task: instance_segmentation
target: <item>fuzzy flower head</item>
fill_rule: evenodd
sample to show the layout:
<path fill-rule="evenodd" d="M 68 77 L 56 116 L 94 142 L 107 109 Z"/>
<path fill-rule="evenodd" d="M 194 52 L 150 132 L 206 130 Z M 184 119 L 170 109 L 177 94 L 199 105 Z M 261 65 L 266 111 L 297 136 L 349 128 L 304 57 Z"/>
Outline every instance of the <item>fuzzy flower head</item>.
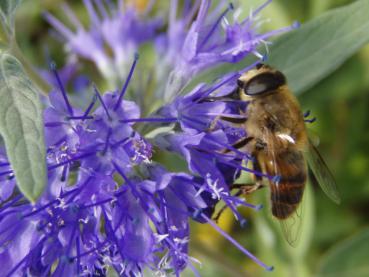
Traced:
<path fill-rule="evenodd" d="M 125 77 L 130 63 L 130 59 L 142 44 L 154 38 L 157 30 L 162 24 L 160 19 L 156 18 L 150 18 L 138 12 L 132 5 L 126 4 L 121 1 L 116 5 L 109 1 L 83 0 L 84 4 L 88 13 L 90 21 L 90 25 L 87 29 L 83 26 L 69 6 L 64 5 L 63 9 L 74 29 L 70 29 L 54 16 L 48 13 L 44 13 L 47 20 L 59 33 L 66 42 L 66 46 L 69 53 L 77 55 L 82 58 L 92 61 L 96 65 L 103 77 L 115 85 Z M 108 48 L 112 50 L 112 55 L 105 50 Z"/>
<path fill-rule="evenodd" d="M 44 116 L 47 150 L 48 186 L 35 204 L 30 204 L 17 189 L 12 169 L 4 150 L 0 146 L 0 257 L 3 276 L 106 276 L 111 269 L 121 276 L 143 276 L 143 270 L 149 270 L 158 275 L 179 275 L 187 266 L 198 276 L 195 264 L 199 261 L 189 255 L 190 221 L 209 224 L 247 256 L 266 269 L 271 270 L 220 228 L 212 219 L 216 206 L 220 201 L 229 208 L 238 222 L 243 226 L 247 220 L 237 211 L 240 206 L 258 211 L 261 207 L 248 202 L 232 192 L 232 186 L 243 170 L 270 179 L 277 176 L 268 176 L 245 166 L 252 158 L 250 154 L 235 147 L 248 133 L 232 123 L 245 121 L 247 103 L 238 99 L 218 100 L 235 91 L 240 74 L 254 66 L 250 65 L 239 72 L 232 72 L 219 76 L 214 82 L 197 84 L 190 92 L 184 93 L 185 84 L 196 74 L 223 63 L 236 63 L 249 54 L 259 56 L 257 48 L 269 37 L 292 27 L 260 35 L 255 27 L 257 23 L 256 16 L 267 3 L 254 11 L 248 18 L 240 19 L 236 8 L 221 1 L 213 7 L 210 1 L 186 1 L 181 8 L 176 0 L 170 1 L 169 15 L 159 18 L 149 4 L 146 10 L 140 11 L 121 1 L 83 0 L 90 19 L 90 25 L 86 30 L 69 8 L 65 7 L 66 14 L 75 28 L 73 32 L 53 16 L 47 13 L 46 18 L 65 39 L 65 45 L 71 53 L 93 61 L 108 82 L 116 83 L 123 79 L 121 89 L 100 92 L 97 85 L 89 84 L 88 102 L 81 106 L 71 100 L 55 65 L 51 66 L 54 88 L 45 101 Z M 150 44 L 158 61 L 148 72 L 137 70 L 138 56 L 136 52 L 143 43 Z M 187 168 L 173 172 L 160 162 L 160 155 L 169 152 L 186 163 Z M 158 109 L 149 114 L 146 103 L 150 106 L 159 103 Z M 135 97 L 127 99 L 128 92 Z"/>

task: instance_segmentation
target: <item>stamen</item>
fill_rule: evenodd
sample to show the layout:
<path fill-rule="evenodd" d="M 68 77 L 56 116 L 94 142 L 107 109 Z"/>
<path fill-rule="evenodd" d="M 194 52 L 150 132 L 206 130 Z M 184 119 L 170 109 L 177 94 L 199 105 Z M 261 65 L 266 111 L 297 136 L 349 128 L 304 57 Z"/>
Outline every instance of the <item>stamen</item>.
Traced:
<path fill-rule="evenodd" d="M 201 275 L 191 262 L 192 261 L 188 261 L 188 265 L 192 271 L 195 276 L 196 277 L 201 277 Z"/>
<path fill-rule="evenodd" d="M 33 215 L 38 213 L 43 210 L 44 210 L 54 204 L 59 202 L 60 204 L 60 200 L 59 199 L 55 199 L 57 200 L 54 200 L 40 207 L 40 208 L 33 211 L 29 213 L 22 216 L 22 218 L 26 218 Z"/>
<path fill-rule="evenodd" d="M 250 203 L 248 203 L 233 195 L 229 196 L 224 196 L 225 199 L 229 199 L 230 201 L 235 202 L 235 204 L 241 205 L 246 207 L 251 208 L 257 211 L 261 210 L 263 207 L 263 205 L 262 204 L 256 205 L 254 205 Z"/>
<path fill-rule="evenodd" d="M 66 160 L 62 162 L 56 164 L 52 164 L 48 166 L 48 170 L 52 170 L 59 167 L 70 163 L 74 161 L 79 160 L 92 155 L 96 154 L 96 152 L 89 152 L 84 154 L 83 154 L 79 156 L 76 156 L 71 159 Z"/>
<path fill-rule="evenodd" d="M 21 199 L 22 199 L 23 196 L 21 195 L 19 195 L 17 196 L 9 202 L 0 208 L 0 212 L 6 210 L 6 209 L 14 204 Z"/>
<path fill-rule="evenodd" d="M 125 138 L 117 142 L 112 145 L 112 148 L 114 148 L 118 146 L 123 146 L 127 144 L 128 142 L 132 140 L 132 138 L 130 137 L 126 138 Z"/>
<path fill-rule="evenodd" d="M 272 31 L 259 35 L 254 37 L 254 40 L 259 41 L 264 41 L 264 39 L 266 39 L 272 36 L 278 35 L 278 34 L 290 31 L 296 29 L 300 27 L 300 23 L 299 22 L 295 22 L 290 26 L 289 26 Z"/>
<path fill-rule="evenodd" d="M 256 15 L 268 5 L 273 1 L 271 0 L 267 0 L 266 2 L 261 5 L 253 11 L 251 11 L 250 16 L 245 19 L 242 23 L 243 24 L 247 22 L 248 21 L 252 20 L 255 15 Z"/>
<path fill-rule="evenodd" d="M 98 95 L 94 94 L 93 98 L 90 104 L 86 110 L 83 116 L 86 117 L 87 117 L 95 104 L 97 100 L 97 96 Z"/>
<path fill-rule="evenodd" d="M 205 37 L 204 39 L 200 45 L 198 51 L 201 51 L 202 49 L 208 41 L 211 36 L 214 32 L 217 27 L 223 18 L 228 12 L 234 8 L 232 3 L 230 3 L 226 10 L 222 13 L 214 24 L 211 29 Z"/>
<path fill-rule="evenodd" d="M 198 103 L 202 101 L 207 97 L 213 92 L 224 85 L 225 84 L 229 82 L 230 80 L 238 78 L 237 79 L 241 76 L 241 74 L 237 72 L 238 73 L 231 74 L 231 76 L 227 78 L 223 81 L 218 84 L 207 91 L 203 93 L 205 94 L 194 102 Z"/>
<path fill-rule="evenodd" d="M 96 25 L 100 24 L 100 20 L 98 14 L 97 14 L 92 2 L 90 1 L 92 0 L 83 0 L 84 4 L 89 15 L 90 19 L 94 25 Z"/>
<path fill-rule="evenodd" d="M 275 179 L 275 176 L 271 176 L 267 174 L 264 174 L 258 171 L 253 170 L 230 162 L 224 160 L 220 162 L 227 164 L 236 168 L 247 172 L 252 173 L 257 176 L 261 177 L 265 177 L 271 180 L 273 180 L 274 177 Z"/>
<path fill-rule="evenodd" d="M 108 110 L 103 100 L 99 91 L 95 85 L 96 84 L 93 84 L 93 88 L 105 112 L 109 119 L 112 119 Z"/>
<path fill-rule="evenodd" d="M 96 0 L 95 1 L 95 2 L 98 8 L 100 13 L 101 13 L 104 18 L 109 18 L 109 15 L 104 5 L 101 0 L 96 1 Z"/>
<path fill-rule="evenodd" d="M 69 102 L 66 92 L 60 78 L 58 73 L 56 69 L 56 64 L 53 62 L 51 62 L 50 65 L 50 67 L 58 84 L 60 92 L 61 92 L 65 102 L 67 108 L 70 115 L 73 116 L 73 111 L 72 107 Z"/>
<path fill-rule="evenodd" d="M 64 122 L 48 122 L 44 124 L 46 128 L 47 126 L 47 128 L 54 127 L 58 127 L 63 125 L 67 123 Z"/>
<path fill-rule="evenodd" d="M 243 253 L 256 263 L 267 270 L 268 271 L 272 271 L 274 268 L 272 266 L 268 266 L 264 263 L 262 262 L 251 253 L 248 251 L 234 239 L 224 231 L 218 226 L 210 219 L 203 213 L 202 212 L 201 217 L 205 220 L 219 233 L 225 238 L 229 241 L 237 248 Z"/>
<path fill-rule="evenodd" d="M 0 167 L 8 166 L 11 164 L 7 162 L 2 162 L 1 164 L 0 162 Z"/>
<path fill-rule="evenodd" d="M 123 87 L 119 96 L 118 100 L 115 105 L 114 110 L 117 110 L 119 106 L 120 106 L 127 88 L 132 76 L 137 62 L 139 57 L 138 53 L 136 53 L 134 57 L 134 61 L 131 67 L 129 74 Z"/>
<path fill-rule="evenodd" d="M 87 116 L 83 115 L 84 116 L 70 116 L 66 118 L 69 120 L 81 120 L 92 119 L 95 117 L 91 116 Z"/>
<path fill-rule="evenodd" d="M 123 123 L 140 122 L 166 122 L 170 123 L 172 122 L 176 122 L 179 120 L 176 118 L 172 118 L 168 117 L 170 118 L 137 118 L 127 119 L 119 120 L 119 122 Z"/>
<path fill-rule="evenodd" d="M 172 0 L 170 3 L 169 21 L 169 26 L 174 26 L 175 22 L 176 15 L 178 7 L 178 0 Z"/>
<path fill-rule="evenodd" d="M 109 128 L 106 139 L 105 144 L 103 151 L 102 150 L 103 155 L 105 154 L 109 146 L 110 139 L 112 132 L 112 128 Z"/>
<path fill-rule="evenodd" d="M 76 15 L 72 10 L 69 5 L 63 4 L 62 3 L 62 8 L 63 12 L 68 18 L 72 24 L 73 24 L 76 29 L 83 29 L 83 27 L 81 23 Z"/>
<path fill-rule="evenodd" d="M 87 205 L 83 205 L 81 208 L 81 209 L 85 209 L 93 207 L 99 206 L 112 201 L 113 200 L 115 199 L 111 197 L 106 199 L 105 199 L 98 202 Z"/>
<path fill-rule="evenodd" d="M 44 12 L 43 15 L 48 22 L 58 31 L 66 38 L 69 40 L 74 36 L 73 32 L 69 29 L 60 21 L 52 15 L 50 13 Z"/>
<path fill-rule="evenodd" d="M 195 3 L 189 3 L 188 6 L 192 6 L 191 10 L 189 11 L 186 17 L 183 16 L 184 21 L 186 26 L 188 26 L 191 22 L 196 13 L 199 9 L 199 7 L 201 3 L 201 1 L 195 1 Z M 190 2 L 189 0 L 188 2 Z M 185 12 L 185 9 L 184 10 Z"/>
<path fill-rule="evenodd" d="M 92 250 L 87 251 L 83 253 L 81 253 L 77 256 L 69 257 L 74 260 L 74 259 L 81 260 L 79 259 L 94 252 L 105 246 L 107 244 L 107 240 L 105 240 L 96 247 L 91 249 Z"/>
<path fill-rule="evenodd" d="M 77 261 L 76 264 L 76 270 L 77 274 L 75 275 L 80 276 L 80 253 L 81 255 L 80 250 L 80 245 L 79 236 L 77 236 L 76 239 L 76 253 L 77 251 L 76 256 Z"/>
<path fill-rule="evenodd" d="M 246 219 L 243 218 L 241 214 L 240 214 L 235 206 L 235 204 L 230 201 L 226 200 L 228 199 L 223 199 L 223 200 L 226 204 L 226 206 L 230 208 L 232 211 L 232 212 L 236 218 L 236 220 L 238 220 L 241 224 L 242 227 L 246 225 L 247 222 Z"/>

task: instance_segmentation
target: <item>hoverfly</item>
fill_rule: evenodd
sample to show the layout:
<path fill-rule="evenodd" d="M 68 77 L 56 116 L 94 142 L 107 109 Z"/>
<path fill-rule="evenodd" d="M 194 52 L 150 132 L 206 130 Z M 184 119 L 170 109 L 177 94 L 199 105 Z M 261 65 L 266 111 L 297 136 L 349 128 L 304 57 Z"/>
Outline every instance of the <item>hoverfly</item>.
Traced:
<path fill-rule="evenodd" d="M 298 239 L 301 217 L 298 209 L 302 200 L 308 174 L 308 164 L 324 192 L 335 202 L 339 203 L 340 199 L 334 178 L 317 150 L 308 137 L 303 116 L 298 101 L 288 87 L 285 76 L 279 71 L 267 65 L 258 64 L 255 68 L 243 74 L 237 81 L 237 89 L 229 95 L 221 97 L 223 99 L 228 97 L 235 98 L 248 102 L 247 109 L 243 114 L 245 118 L 244 122 L 236 122 L 239 127 L 245 128 L 247 136 L 234 144 L 234 147 L 251 154 L 254 159 L 253 164 L 254 169 L 269 176 L 280 176 L 276 179 L 263 180 L 260 176 L 255 176 L 255 183 L 251 186 L 242 185 L 234 186 L 240 188 L 240 194 L 248 194 L 268 184 L 271 192 L 271 206 L 273 216 L 279 220 L 284 234 L 289 244 L 295 245 Z M 221 119 L 235 123 L 234 119 L 222 117 Z"/>

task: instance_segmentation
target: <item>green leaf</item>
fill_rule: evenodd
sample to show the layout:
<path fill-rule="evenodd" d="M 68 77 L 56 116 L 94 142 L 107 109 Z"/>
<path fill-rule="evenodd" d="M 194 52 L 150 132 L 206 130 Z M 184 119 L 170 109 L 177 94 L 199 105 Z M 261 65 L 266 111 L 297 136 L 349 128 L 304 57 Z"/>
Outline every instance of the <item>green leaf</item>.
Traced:
<path fill-rule="evenodd" d="M 21 4 L 22 0 L 1 0 L 0 3 L 0 20 L 3 27 L 3 28 L 8 35 L 8 36 L 12 36 L 14 33 L 14 20 L 16 8 Z"/>
<path fill-rule="evenodd" d="M 346 60 L 369 41 L 369 15 L 368 17 L 369 4 L 369 0 L 361 0 L 349 5 L 329 11 L 303 25 L 298 29 L 285 34 L 276 39 L 269 48 L 269 59 L 265 62 L 275 67 L 284 73 L 288 80 L 289 85 L 293 92 L 297 94 L 302 93 L 316 84 L 335 70 Z M 256 57 L 250 56 L 237 64 L 225 64 L 220 66 L 215 69 L 199 74 L 195 79 L 188 84 L 184 91 L 188 91 L 193 88 L 200 82 L 211 82 L 218 76 L 228 72 L 237 71 L 246 67 L 256 61 Z M 259 50 L 263 53 L 263 48 Z"/>
<path fill-rule="evenodd" d="M 369 0 L 361 0 L 349 5 L 329 11 L 307 23 L 302 25 L 300 29 L 286 34 L 277 39 L 270 49 L 270 59 L 268 63 L 285 73 L 289 82 L 290 87 L 294 92 L 299 93 L 311 87 L 317 83 L 340 66 L 343 62 L 369 41 L 369 19 L 368 15 L 369 5 Z"/>
<path fill-rule="evenodd" d="M 369 229 L 364 229 L 363 231 L 351 238 L 345 241 L 340 243 L 336 246 L 331 249 L 326 256 L 322 259 L 320 268 L 316 276 L 337 276 L 364 277 L 369 276 L 369 266 L 368 262 L 369 250 Z"/>
<path fill-rule="evenodd" d="M 38 92 L 24 73 L 22 66 L 16 58 L 6 53 L 0 54 L 0 133 L 4 140 L 8 157 L 14 171 L 18 187 L 21 191 L 29 200 L 34 202 L 43 190 L 46 184 L 46 172 L 45 149 L 42 113 L 42 108 Z"/>

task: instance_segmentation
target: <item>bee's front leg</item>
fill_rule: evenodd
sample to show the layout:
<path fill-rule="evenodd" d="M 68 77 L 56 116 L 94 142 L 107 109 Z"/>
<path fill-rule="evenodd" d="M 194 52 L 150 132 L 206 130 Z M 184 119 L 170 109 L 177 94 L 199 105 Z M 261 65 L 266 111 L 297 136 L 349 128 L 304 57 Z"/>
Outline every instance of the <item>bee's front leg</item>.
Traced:
<path fill-rule="evenodd" d="M 220 120 L 226 121 L 232 123 L 237 127 L 238 125 L 241 129 L 243 123 L 244 124 L 247 120 L 247 118 L 238 118 L 223 116 L 216 116 L 214 120 L 212 121 L 210 125 L 206 131 L 208 132 L 212 132 L 212 131 L 216 130 L 217 125 Z"/>

